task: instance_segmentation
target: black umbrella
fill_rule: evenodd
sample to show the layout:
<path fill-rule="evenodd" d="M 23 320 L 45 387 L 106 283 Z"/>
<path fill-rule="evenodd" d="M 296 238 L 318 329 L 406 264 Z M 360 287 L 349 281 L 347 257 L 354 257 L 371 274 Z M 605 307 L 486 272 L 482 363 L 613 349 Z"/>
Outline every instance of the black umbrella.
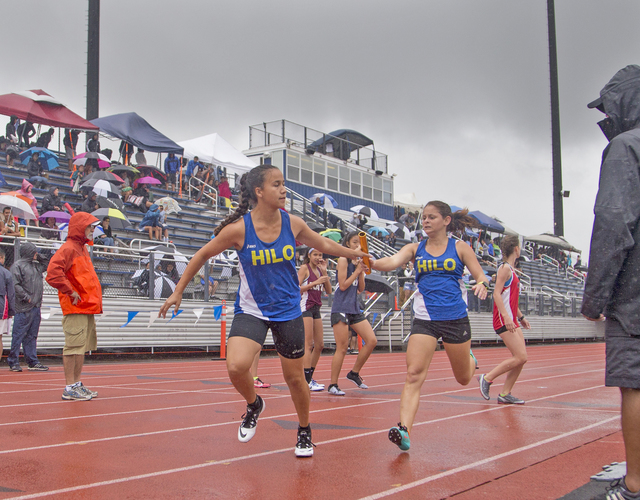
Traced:
<path fill-rule="evenodd" d="M 163 273 L 156 271 L 153 272 L 154 278 L 154 288 L 153 297 L 154 299 L 167 298 L 172 294 L 175 289 L 175 284 Z M 140 278 L 146 270 L 142 269 L 137 271 L 132 275 L 132 279 Z M 141 283 L 141 288 L 148 290 L 148 283 Z M 149 274 L 148 271 L 146 277 Z"/>
<path fill-rule="evenodd" d="M 124 204 L 122 200 L 118 198 L 108 198 L 101 196 L 96 196 L 96 202 L 100 208 L 113 208 L 123 211 Z"/>
<path fill-rule="evenodd" d="M 120 164 L 116 164 L 108 168 L 107 170 L 113 172 L 132 172 L 139 175 L 140 171 L 138 169 L 132 166 L 124 165 Z"/>
<path fill-rule="evenodd" d="M 164 182 L 166 181 L 167 175 L 161 170 L 153 166 L 149 165 L 139 165 L 136 167 L 144 176 L 151 176 Z"/>
<path fill-rule="evenodd" d="M 365 290 L 372 293 L 388 293 L 394 290 L 383 275 L 371 274 L 366 276 L 365 281 Z"/>
<path fill-rule="evenodd" d="M 308 221 L 310 222 L 307 222 L 308 227 L 312 229 L 313 231 L 318 232 L 324 231 L 326 228 L 322 225 L 313 221 Z"/>
<path fill-rule="evenodd" d="M 105 180 L 114 184 L 119 185 L 125 182 L 118 176 L 110 172 L 106 171 L 97 171 L 87 175 L 83 177 L 83 183 L 90 180 L 94 179 L 99 180 Z"/>

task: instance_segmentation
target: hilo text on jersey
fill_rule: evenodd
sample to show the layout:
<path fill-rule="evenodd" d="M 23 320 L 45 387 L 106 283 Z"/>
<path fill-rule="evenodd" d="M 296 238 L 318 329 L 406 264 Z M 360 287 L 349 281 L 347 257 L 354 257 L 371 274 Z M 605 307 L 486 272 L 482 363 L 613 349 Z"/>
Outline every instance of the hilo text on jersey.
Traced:
<path fill-rule="evenodd" d="M 454 271 L 456 268 L 456 263 L 454 259 L 450 258 L 445 259 L 442 265 L 444 267 L 439 267 L 437 259 L 430 259 L 416 258 L 416 268 L 418 272 L 437 271 Z"/>
<path fill-rule="evenodd" d="M 282 262 L 285 260 L 289 261 L 293 260 L 295 251 L 292 245 L 287 245 L 280 249 L 265 249 L 257 251 L 253 250 L 251 251 L 252 265 L 263 265 Z M 277 254 L 281 251 L 280 255 Z"/>

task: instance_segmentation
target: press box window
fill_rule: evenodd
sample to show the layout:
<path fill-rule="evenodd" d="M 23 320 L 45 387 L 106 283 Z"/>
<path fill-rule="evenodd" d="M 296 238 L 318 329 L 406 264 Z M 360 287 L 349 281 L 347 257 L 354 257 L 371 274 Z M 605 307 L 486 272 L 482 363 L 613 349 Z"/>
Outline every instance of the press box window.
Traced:
<path fill-rule="evenodd" d="M 313 170 L 312 159 L 306 155 L 301 158 L 301 177 L 300 182 L 307 184 L 312 185 L 313 181 Z"/>

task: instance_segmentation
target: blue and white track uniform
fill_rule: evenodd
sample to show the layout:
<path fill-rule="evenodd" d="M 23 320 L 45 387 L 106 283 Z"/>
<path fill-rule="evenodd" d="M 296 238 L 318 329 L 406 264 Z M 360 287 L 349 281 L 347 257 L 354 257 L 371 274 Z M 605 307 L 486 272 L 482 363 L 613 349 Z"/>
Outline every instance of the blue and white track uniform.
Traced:
<path fill-rule="evenodd" d="M 301 316 L 300 301 L 301 293 L 295 263 L 295 238 L 292 231 L 289 215 L 281 209 L 281 231 L 279 237 L 271 243 L 265 243 L 257 237 L 250 213 L 244 215 L 245 232 L 244 245 L 238 253 L 239 257 L 240 284 L 235 305 L 235 315 L 244 313 L 266 321 L 288 321 Z"/>
<path fill-rule="evenodd" d="M 446 250 L 441 256 L 435 257 L 426 251 L 427 239 L 419 243 L 415 258 L 416 282 L 418 286 L 418 292 L 415 297 L 413 306 L 416 319 L 430 321 L 445 321 L 461 319 L 467 316 L 466 289 L 462 280 L 464 265 L 458 255 L 456 248 L 456 240 L 449 238 Z"/>

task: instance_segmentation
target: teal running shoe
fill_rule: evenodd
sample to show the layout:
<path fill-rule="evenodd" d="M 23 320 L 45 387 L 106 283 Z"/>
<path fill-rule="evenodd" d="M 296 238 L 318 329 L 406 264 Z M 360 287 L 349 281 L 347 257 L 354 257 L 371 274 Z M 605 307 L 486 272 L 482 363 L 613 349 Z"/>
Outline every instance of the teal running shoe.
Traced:
<path fill-rule="evenodd" d="M 390 441 L 398 446 L 402 451 L 406 451 L 410 449 L 410 438 L 409 433 L 406 427 L 398 423 L 397 427 L 392 427 L 389 431 L 388 436 Z"/>

